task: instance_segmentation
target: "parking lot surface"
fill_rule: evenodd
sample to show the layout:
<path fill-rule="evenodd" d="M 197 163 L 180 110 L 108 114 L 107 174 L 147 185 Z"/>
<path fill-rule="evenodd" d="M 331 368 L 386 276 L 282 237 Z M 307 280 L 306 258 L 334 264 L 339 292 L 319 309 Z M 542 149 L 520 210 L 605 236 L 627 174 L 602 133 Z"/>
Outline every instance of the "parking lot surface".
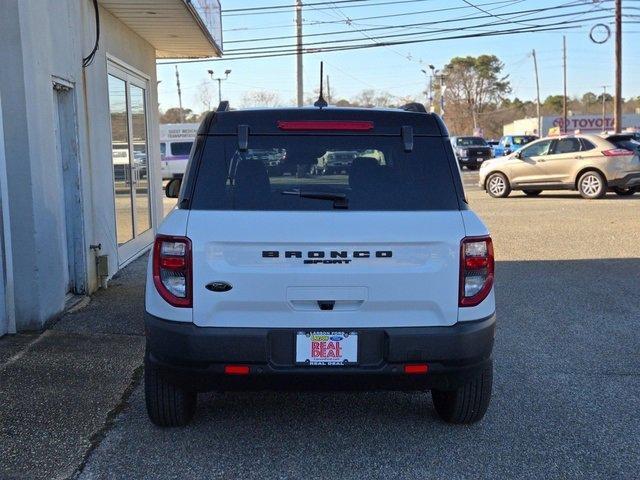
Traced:
<path fill-rule="evenodd" d="M 90 456 L 79 478 L 189 478 L 250 479 L 337 478 L 341 479 L 524 478 L 637 478 L 640 467 L 640 354 L 640 301 L 640 195 L 624 198 L 609 194 L 605 200 L 584 201 L 574 192 L 544 193 L 536 199 L 515 192 L 507 199 L 491 199 L 475 185 L 477 173 L 464 172 L 470 204 L 491 229 L 496 250 L 498 326 L 495 349 L 495 378 L 493 398 L 484 421 L 472 426 L 449 426 L 436 419 L 429 394 L 411 393 L 234 393 L 202 395 L 194 422 L 186 428 L 163 430 L 152 426 L 146 417 L 142 387 L 138 386 L 105 438 Z"/>

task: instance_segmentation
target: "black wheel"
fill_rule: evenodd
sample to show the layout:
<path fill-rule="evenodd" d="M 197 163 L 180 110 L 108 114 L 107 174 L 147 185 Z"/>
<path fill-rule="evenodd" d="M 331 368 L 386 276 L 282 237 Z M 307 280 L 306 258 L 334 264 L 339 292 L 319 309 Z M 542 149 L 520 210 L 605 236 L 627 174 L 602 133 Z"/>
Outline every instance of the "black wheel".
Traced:
<path fill-rule="evenodd" d="M 150 419 L 154 424 L 163 427 L 178 427 L 187 425 L 193 417 L 196 408 L 197 400 L 197 393 L 182 388 L 166 381 L 158 370 L 145 361 L 145 397 L 147 412 Z"/>
<path fill-rule="evenodd" d="M 474 171 L 478 170 L 479 167 L 476 165 L 470 165 L 466 167 L 468 168 L 468 170 Z"/>
<path fill-rule="evenodd" d="M 478 376 L 465 384 L 454 390 L 439 390 L 433 389 L 431 392 L 435 409 L 438 415 L 446 422 L 456 424 L 469 424 L 477 422 L 483 418 L 489 405 L 492 391 L 493 366 L 492 362 L 486 366 Z"/>
<path fill-rule="evenodd" d="M 486 190 L 489 195 L 495 198 L 503 198 L 508 196 L 511 192 L 511 188 L 508 180 L 504 174 L 500 173 L 493 173 L 488 176 L 486 183 Z"/>
<path fill-rule="evenodd" d="M 622 196 L 630 196 L 637 192 L 637 188 L 628 188 L 614 187 L 613 190 L 617 195 Z"/>
<path fill-rule="evenodd" d="M 528 196 L 534 197 L 540 195 L 542 191 L 543 190 L 534 190 L 526 189 L 528 190 L 523 190 L 523 193 Z"/>
<path fill-rule="evenodd" d="M 586 199 L 598 199 L 604 197 L 606 194 L 607 189 L 606 182 L 603 177 L 599 172 L 591 170 L 582 174 L 578 180 L 577 187 L 581 196 Z"/>

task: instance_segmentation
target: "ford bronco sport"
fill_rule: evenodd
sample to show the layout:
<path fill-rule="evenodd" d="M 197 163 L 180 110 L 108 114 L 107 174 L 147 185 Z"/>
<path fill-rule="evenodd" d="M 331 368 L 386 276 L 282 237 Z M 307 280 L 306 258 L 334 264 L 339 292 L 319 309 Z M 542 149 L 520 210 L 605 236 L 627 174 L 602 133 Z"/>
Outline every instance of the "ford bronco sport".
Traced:
<path fill-rule="evenodd" d="M 211 391 L 280 389 L 381 389 L 431 391 L 435 411 L 448 423 L 469 423 L 481 420 L 488 406 L 492 387 L 492 352 L 495 323 L 493 244 L 486 228 L 468 206 L 447 130 L 440 118 L 414 103 L 400 109 L 302 108 L 229 111 L 224 101 L 217 112 L 208 114 L 201 124 L 184 178 L 172 180 L 166 187 L 167 196 L 180 198 L 160 227 L 149 263 L 146 292 L 146 320 L 145 390 L 148 415 L 157 426 L 184 426 L 194 415 L 198 392 Z M 355 152 L 348 169 L 325 176 L 316 166 L 328 152 Z M 269 171 L 265 150 L 282 159 L 283 168 Z"/>

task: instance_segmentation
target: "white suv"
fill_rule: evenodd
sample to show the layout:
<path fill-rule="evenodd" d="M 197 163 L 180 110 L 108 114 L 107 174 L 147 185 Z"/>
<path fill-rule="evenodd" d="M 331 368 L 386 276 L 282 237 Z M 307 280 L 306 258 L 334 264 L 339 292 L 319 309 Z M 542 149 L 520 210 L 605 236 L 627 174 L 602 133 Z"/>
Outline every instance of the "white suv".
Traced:
<path fill-rule="evenodd" d="M 492 353 L 495 325 L 493 246 L 486 227 L 468 207 L 446 128 L 438 116 L 426 113 L 422 106 L 413 104 L 397 110 L 317 108 L 230 111 L 223 104 L 216 113 L 210 113 L 201 125 L 184 178 L 170 181 L 166 194 L 180 200 L 160 227 L 149 264 L 146 292 L 146 328 L 145 389 L 148 414 L 153 422 L 162 426 L 186 425 L 194 413 L 198 391 L 245 389 L 386 389 L 431 391 L 436 412 L 451 424 L 480 421 L 489 405 L 492 382 Z M 355 152 L 349 170 L 322 176 L 316 165 L 329 151 Z M 272 170 L 253 151 L 280 153 L 282 169 Z"/>

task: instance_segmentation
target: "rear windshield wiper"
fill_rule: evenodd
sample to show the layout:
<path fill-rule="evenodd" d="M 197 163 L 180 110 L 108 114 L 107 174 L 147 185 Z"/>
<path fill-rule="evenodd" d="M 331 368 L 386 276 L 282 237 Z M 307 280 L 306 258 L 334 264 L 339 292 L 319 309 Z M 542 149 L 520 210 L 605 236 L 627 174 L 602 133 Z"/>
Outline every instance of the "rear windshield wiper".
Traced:
<path fill-rule="evenodd" d="M 289 191 L 281 191 L 281 195 L 294 195 L 303 198 L 315 199 L 322 200 L 333 200 L 333 209 L 348 209 L 348 199 L 346 194 L 338 193 L 314 192 L 295 190 L 291 190 Z"/>

